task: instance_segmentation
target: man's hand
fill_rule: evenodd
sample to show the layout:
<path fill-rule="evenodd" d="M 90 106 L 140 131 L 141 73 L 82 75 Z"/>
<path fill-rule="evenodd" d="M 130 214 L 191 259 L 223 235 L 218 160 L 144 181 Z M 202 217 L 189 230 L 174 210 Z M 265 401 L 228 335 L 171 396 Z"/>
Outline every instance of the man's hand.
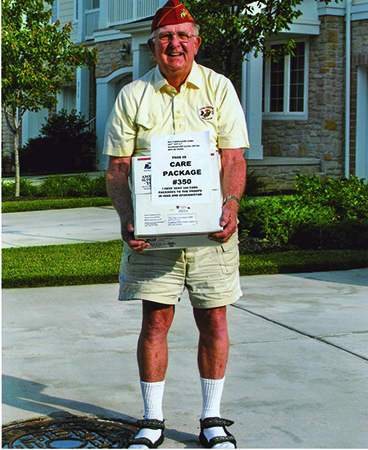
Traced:
<path fill-rule="evenodd" d="M 223 195 L 226 201 L 222 208 L 222 213 L 220 225 L 224 228 L 222 231 L 213 234 L 209 236 L 209 239 L 220 243 L 226 243 L 236 231 L 237 227 L 237 214 L 239 205 L 236 199 L 231 196 L 235 196 L 240 199 L 244 190 L 246 175 L 246 163 L 243 155 L 243 151 L 240 147 L 239 149 L 220 149 L 222 172 L 222 183 Z"/>
<path fill-rule="evenodd" d="M 222 209 L 222 215 L 220 224 L 223 228 L 223 230 L 219 232 L 209 235 L 209 239 L 221 243 L 226 243 L 230 238 L 237 230 L 237 213 L 238 205 L 235 199 L 229 199 Z"/>
<path fill-rule="evenodd" d="M 150 244 L 140 240 L 135 240 L 134 235 L 133 214 L 125 214 L 121 219 L 121 232 L 122 238 L 129 246 L 133 250 L 137 252 L 141 252 L 150 246 Z"/>

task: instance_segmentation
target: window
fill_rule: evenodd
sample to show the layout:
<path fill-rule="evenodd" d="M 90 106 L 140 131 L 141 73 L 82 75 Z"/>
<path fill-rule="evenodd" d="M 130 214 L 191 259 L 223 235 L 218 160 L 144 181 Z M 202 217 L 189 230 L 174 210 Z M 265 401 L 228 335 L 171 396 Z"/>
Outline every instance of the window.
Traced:
<path fill-rule="evenodd" d="M 100 0 L 85 0 L 85 8 L 86 10 L 90 10 L 99 9 L 100 7 Z"/>
<path fill-rule="evenodd" d="M 292 55 L 287 55 L 280 58 L 277 62 L 270 60 L 264 61 L 263 70 L 263 114 L 266 119 L 307 119 L 307 84 L 308 73 L 307 69 L 308 53 L 308 43 L 305 41 L 298 41 Z M 270 47 L 276 50 L 283 44 L 275 44 Z"/>
<path fill-rule="evenodd" d="M 85 14 L 85 21 L 84 25 L 85 29 L 85 40 L 93 39 L 93 35 L 94 31 L 98 30 L 99 24 L 100 12 L 99 7 L 100 9 L 100 0 L 84 0 Z"/>

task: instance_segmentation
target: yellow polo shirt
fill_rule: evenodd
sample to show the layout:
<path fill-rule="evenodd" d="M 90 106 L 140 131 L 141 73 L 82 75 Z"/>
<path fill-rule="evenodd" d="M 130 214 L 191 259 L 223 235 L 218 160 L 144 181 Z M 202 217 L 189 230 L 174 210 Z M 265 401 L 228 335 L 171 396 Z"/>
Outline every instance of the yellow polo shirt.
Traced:
<path fill-rule="evenodd" d="M 150 156 L 150 140 L 152 136 L 177 134 L 181 133 L 209 131 L 211 150 L 238 148 L 249 148 L 248 136 L 244 113 L 233 85 L 226 77 L 194 62 L 192 69 L 185 83 L 178 92 L 171 86 L 167 82 L 157 67 L 149 72 L 141 78 L 125 86 L 120 92 L 110 115 L 106 128 L 104 148 L 104 154 L 117 157 L 130 156 Z"/>

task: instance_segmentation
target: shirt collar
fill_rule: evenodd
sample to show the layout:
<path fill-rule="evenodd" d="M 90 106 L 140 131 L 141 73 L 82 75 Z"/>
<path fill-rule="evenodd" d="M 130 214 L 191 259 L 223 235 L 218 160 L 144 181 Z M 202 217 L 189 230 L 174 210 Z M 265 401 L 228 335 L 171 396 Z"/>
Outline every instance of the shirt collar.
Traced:
<path fill-rule="evenodd" d="M 202 84 L 202 80 L 200 71 L 196 62 L 194 60 L 192 67 L 190 74 L 189 74 L 185 83 L 186 85 L 190 84 L 197 88 L 201 88 Z M 154 73 L 153 84 L 154 88 L 157 93 L 163 86 L 168 85 L 167 81 L 162 74 L 157 65 Z"/>
<path fill-rule="evenodd" d="M 153 85 L 156 92 L 158 92 L 161 88 L 167 84 L 166 80 L 161 73 L 159 69 L 158 64 L 155 69 L 153 81 Z"/>
<path fill-rule="evenodd" d="M 200 89 L 203 85 L 202 75 L 197 63 L 194 60 L 192 67 L 192 69 L 187 79 L 187 83 L 189 83 L 193 85 L 195 87 Z"/>

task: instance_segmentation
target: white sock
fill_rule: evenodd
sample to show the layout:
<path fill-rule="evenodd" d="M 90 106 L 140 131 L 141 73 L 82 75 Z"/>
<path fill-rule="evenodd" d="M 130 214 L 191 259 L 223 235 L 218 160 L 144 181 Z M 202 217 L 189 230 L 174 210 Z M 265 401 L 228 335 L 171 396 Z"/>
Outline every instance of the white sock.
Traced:
<path fill-rule="evenodd" d="M 203 407 L 202 412 L 202 420 L 208 417 L 221 417 L 220 412 L 220 407 L 225 378 L 217 380 L 215 379 L 207 379 L 200 377 L 201 382 L 202 394 Z"/>
<path fill-rule="evenodd" d="M 140 381 L 141 388 L 144 404 L 144 412 L 145 410 L 144 419 L 156 419 L 162 421 L 163 419 L 163 411 L 162 407 L 164 391 L 165 381 L 159 382 L 155 382 L 151 383 Z"/>
<path fill-rule="evenodd" d="M 144 404 L 144 411 L 145 409 L 144 419 L 154 419 L 162 421 L 163 419 L 163 411 L 162 406 L 164 391 L 165 381 L 159 382 L 150 383 L 141 381 L 141 388 Z M 162 429 L 154 430 L 147 428 L 142 428 L 136 436 L 136 438 L 147 438 L 153 443 L 157 441 L 161 435 Z M 130 448 L 148 448 L 148 447 L 137 445 L 131 445 Z"/>
<path fill-rule="evenodd" d="M 200 377 L 201 382 L 202 394 L 203 407 L 202 412 L 202 420 L 209 417 L 221 417 L 220 412 L 220 407 L 225 378 L 217 380 L 215 379 L 205 379 Z M 214 437 L 223 436 L 227 436 L 223 428 L 224 427 L 212 427 L 210 428 L 204 429 L 203 433 L 208 441 Z M 228 443 L 218 444 L 213 447 L 215 448 L 235 448 L 233 444 L 226 442 Z"/>

